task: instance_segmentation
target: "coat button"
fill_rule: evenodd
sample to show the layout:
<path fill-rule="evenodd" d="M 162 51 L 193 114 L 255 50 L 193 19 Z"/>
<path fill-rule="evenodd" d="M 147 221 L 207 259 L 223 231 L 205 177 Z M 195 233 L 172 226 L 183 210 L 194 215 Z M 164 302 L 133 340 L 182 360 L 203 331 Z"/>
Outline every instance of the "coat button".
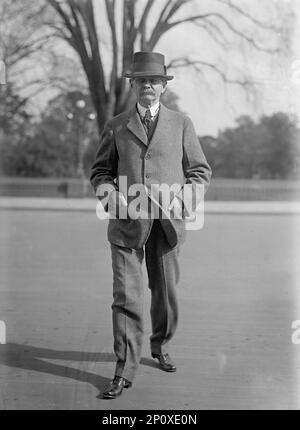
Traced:
<path fill-rule="evenodd" d="M 145 156 L 145 159 L 150 159 L 151 157 L 151 155 L 147 153 Z"/>
<path fill-rule="evenodd" d="M 148 173 L 144 176 L 146 176 L 146 178 L 150 178 L 151 175 Z"/>

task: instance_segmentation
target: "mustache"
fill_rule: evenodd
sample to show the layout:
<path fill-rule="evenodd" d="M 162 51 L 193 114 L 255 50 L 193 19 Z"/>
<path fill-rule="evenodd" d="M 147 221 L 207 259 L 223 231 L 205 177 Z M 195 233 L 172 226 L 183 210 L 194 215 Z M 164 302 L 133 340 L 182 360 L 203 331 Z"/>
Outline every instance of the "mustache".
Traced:
<path fill-rule="evenodd" d="M 141 90 L 141 93 L 146 94 L 154 94 L 154 92 L 150 90 Z"/>

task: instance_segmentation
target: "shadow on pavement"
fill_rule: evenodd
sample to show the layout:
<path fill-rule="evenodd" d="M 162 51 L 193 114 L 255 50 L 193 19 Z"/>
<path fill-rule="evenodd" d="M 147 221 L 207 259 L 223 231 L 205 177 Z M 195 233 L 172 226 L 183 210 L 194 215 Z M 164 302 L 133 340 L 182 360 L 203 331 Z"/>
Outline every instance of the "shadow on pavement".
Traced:
<path fill-rule="evenodd" d="M 79 369 L 75 369 L 71 367 L 55 364 L 43 360 L 54 359 L 70 361 L 77 361 L 81 362 L 85 361 L 100 362 L 115 362 L 115 355 L 111 353 L 103 353 L 79 351 L 65 351 L 36 347 L 29 345 L 21 345 L 13 343 L 8 343 L 4 345 L 0 345 L 0 364 L 12 367 L 40 372 L 69 378 L 83 382 L 87 382 L 95 386 L 101 393 L 109 382 L 108 378 Z M 159 365 L 152 360 L 147 358 L 142 358 L 140 364 L 157 368 Z"/>

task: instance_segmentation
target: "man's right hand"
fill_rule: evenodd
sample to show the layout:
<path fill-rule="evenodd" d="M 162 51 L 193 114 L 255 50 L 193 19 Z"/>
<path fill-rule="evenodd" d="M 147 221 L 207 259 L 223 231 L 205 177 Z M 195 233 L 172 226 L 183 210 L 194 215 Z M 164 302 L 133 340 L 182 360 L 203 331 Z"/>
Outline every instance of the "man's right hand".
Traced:
<path fill-rule="evenodd" d="M 108 211 L 111 217 L 114 218 L 119 218 L 121 213 L 123 215 L 122 218 L 124 217 L 124 214 L 127 213 L 127 207 L 128 205 L 126 200 L 124 196 L 120 191 L 115 190 L 110 193 L 110 194 L 108 202 Z"/>

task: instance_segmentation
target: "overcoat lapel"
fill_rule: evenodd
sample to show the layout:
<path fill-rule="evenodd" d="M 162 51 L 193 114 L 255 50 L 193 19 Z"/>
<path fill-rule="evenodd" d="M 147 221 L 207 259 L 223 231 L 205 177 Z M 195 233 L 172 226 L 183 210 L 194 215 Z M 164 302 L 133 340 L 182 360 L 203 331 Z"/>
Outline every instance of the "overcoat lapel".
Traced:
<path fill-rule="evenodd" d="M 147 147 L 148 143 L 148 139 L 147 135 L 136 108 L 134 107 L 129 113 L 127 127 L 136 137 L 138 137 Z"/>

